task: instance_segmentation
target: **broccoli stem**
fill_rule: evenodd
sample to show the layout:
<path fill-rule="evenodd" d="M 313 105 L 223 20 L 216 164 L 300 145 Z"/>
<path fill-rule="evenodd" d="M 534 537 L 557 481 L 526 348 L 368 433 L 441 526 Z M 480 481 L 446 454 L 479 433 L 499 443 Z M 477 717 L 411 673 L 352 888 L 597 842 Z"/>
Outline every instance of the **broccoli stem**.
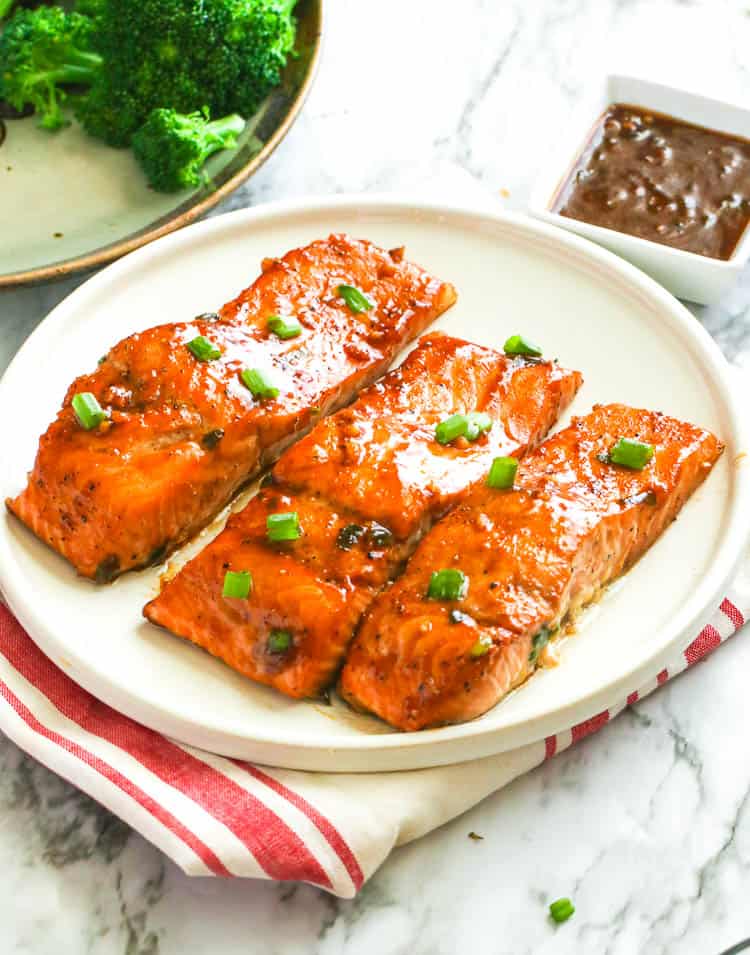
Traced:
<path fill-rule="evenodd" d="M 201 133 L 203 141 L 202 151 L 204 155 L 204 161 L 215 152 L 235 146 L 237 138 L 245 127 L 245 120 L 237 114 L 232 114 L 206 124 Z"/>
<path fill-rule="evenodd" d="M 91 83 L 96 75 L 97 70 L 90 67 L 86 67 L 74 64 L 68 64 L 53 70 L 41 71 L 29 74 L 30 83 L 44 82 L 55 84 L 80 84 Z"/>
<path fill-rule="evenodd" d="M 210 150 L 212 152 L 225 147 L 225 143 L 229 140 L 235 139 L 241 134 L 245 127 L 245 120 L 239 114 L 232 114 L 225 117 L 207 123 L 204 131 L 207 138 L 207 144 L 213 143 L 215 138 L 216 146 Z"/>
<path fill-rule="evenodd" d="M 28 74 L 27 83 L 32 86 L 39 82 L 45 82 L 51 84 L 91 84 L 101 68 L 103 63 L 102 57 L 95 53 L 78 50 L 72 46 L 66 53 L 66 63 L 54 69 L 42 70 Z"/>

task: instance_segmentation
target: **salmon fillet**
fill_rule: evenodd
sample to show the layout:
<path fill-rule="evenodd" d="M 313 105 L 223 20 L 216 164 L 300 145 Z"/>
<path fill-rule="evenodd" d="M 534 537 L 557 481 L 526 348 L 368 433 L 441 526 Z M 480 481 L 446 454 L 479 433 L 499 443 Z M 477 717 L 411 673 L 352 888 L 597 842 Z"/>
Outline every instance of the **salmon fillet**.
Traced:
<path fill-rule="evenodd" d="M 600 406 L 545 442 L 520 464 L 513 490 L 498 490 L 484 486 L 437 524 L 419 545 L 403 575 L 374 601 L 349 652 L 340 680 L 341 694 L 355 707 L 373 712 L 398 729 L 411 730 L 469 720 L 487 711 L 534 671 L 542 645 L 567 616 L 593 599 L 603 586 L 630 567 L 676 517 L 684 503 L 706 477 L 724 448 L 711 433 L 658 413 L 618 405 Z M 609 452 L 622 436 L 655 446 L 652 460 L 640 471 L 609 463 Z M 461 569 L 469 590 L 458 600 L 429 599 L 427 595 L 432 573 L 445 568 Z"/>
<path fill-rule="evenodd" d="M 128 570 L 157 562 L 207 524 L 243 484 L 278 457 L 280 451 L 321 417 L 350 401 L 356 392 L 384 372 L 400 349 L 456 300 L 454 288 L 403 260 L 403 250 L 388 251 L 344 235 L 333 235 L 262 264 L 262 276 L 217 314 L 202 315 L 190 322 L 158 326 L 123 340 L 109 351 L 94 373 L 80 377 L 69 388 L 59 415 L 41 438 L 36 460 L 24 491 L 6 504 L 35 534 L 69 560 L 81 574 L 103 583 Z M 77 393 L 92 392 L 109 418 L 89 431 L 80 426 L 70 402 Z M 239 376 L 244 369 L 262 369 L 279 390 L 278 397 L 256 398 Z M 281 339 L 268 326 L 270 316 L 295 317 L 302 329 L 296 337 Z M 220 357 L 201 361 L 186 345 L 202 335 L 221 352 Z M 370 299 L 350 306 L 338 290 L 347 285 Z"/>
<path fill-rule="evenodd" d="M 144 609 L 145 617 L 208 650 L 240 672 L 295 698 L 315 696 L 334 680 L 361 615 L 410 554 L 421 534 L 472 484 L 482 479 L 495 455 L 521 454 L 542 438 L 580 386 L 581 376 L 552 363 L 510 356 L 437 333 L 423 338 L 402 365 L 364 392 L 354 404 L 316 425 L 310 434 L 283 455 L 272 472 L 273 483 L 262 489 L 243 511 L 232 515 L 222 533 L 180 571 Z M 452 413 L 484 411 L 494 420 L 493 428 L 472 443 L 461 437 L 448 446 L 435 441 L 435 426 Z M 295 513 L 302 532 L 298 539 L 274 544 L 267 537 L 268 516 Z M 252 589 L 247 599 L 222 596 L 226 571 L 252 573 Z"/>

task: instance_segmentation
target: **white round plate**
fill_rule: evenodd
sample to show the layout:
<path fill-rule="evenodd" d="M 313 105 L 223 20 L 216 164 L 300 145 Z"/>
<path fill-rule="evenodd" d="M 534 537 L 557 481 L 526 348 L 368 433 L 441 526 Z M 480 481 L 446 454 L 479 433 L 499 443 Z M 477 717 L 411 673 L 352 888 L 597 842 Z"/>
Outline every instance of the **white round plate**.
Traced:
<path fill-rule="evenodd" d="M 644 559 L 589 612 L 563 648 L 560 666 L 540 673 L 484 717 L 466 724 L 419 733 L 397 734 L 375 719 L 353 713 L 342 703 L 294 702 L 249 681 L 195 647 L 143 621 L 140 608 L 157 592 L 159 569 L 130 574 L 103 588 L 76 577 L 74 570 L 8 514 L 0 518 L 0 584 L 11 607 L 40 647 L 70 676 L 101 699 L 154 729 L 201 748 L 278 766 L 326 771 L 386 771 L 456 762 L 509 749 L 566 728 L 606 707 L 654 676 L 715 607 L 738 564 L 750 524 L 750 470 L 742 454 L 750 447 L 725 361 L 705 331 L 673 297 L 633 267 L 583 239 L 523 217 L 382 197 L 342 197 L 272 205 L 227 215 L 186 228 L 132 254 L 85 283 L 53 311 L 22 348 L 0 384 L 4 452 L 0 464 L 0 490 L 4 496 L 17 493 L 34 458 L 38 437 L 55 414 L 71 379 L 90 368 L 115 340 L 158 323 L 181 320 L 220 305 L 255 278 L 261 260 L 341 229 L 391 248 L 405 243 L 409 257 L 458 287 L 460 301 L 437 324 L 442 329 L 495 347 L 517 331 L 543 343 L 546 354 L 582 371 L 586 379 L 572 410 L 581 414 L 598 402 L 619 401 L 670 413 L 714 430 L 728 445 L 710 478 Z"/>

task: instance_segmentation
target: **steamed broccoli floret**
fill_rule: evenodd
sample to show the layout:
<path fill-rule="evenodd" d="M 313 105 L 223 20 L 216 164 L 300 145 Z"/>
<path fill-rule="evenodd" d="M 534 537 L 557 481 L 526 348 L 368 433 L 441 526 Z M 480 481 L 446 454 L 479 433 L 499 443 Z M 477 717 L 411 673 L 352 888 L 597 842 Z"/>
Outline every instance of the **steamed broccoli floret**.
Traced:
<path fill-rule="evenodd" d="M 144 170 L 151 185 L 158 191 L 171 192 L 200 185 L 203 181 L 202 168 L 209 156 L 215 152 L 236 146 L 238 137 L 245 127 L 245 120 L 240 116 L 235 114 L 210 122 L 206 111 L 182 114 L 170 109 L 156 109 L 149 116 L 146 122 L 135 134 L 132 141 L 133 152 Z"/>
<path fill-rule="evenodd" d="M 0 21 L 8 16 L 16 2 L 16 0 L 0 0 Z"/>
<path fill-rule="evenodd" d="M 75 0 L 73 8 L 76 12 L 92 17 L 97 17 L 105 11 L 106 0 Z"/>
<path fill-rule="evenodd" d="M 253 114 L 272 87 L 279 83 L 281 70 L 294 43 L 295 24 L 291 12 L 296 0 L 106 0 L 102 0 L 102 13 L 97 19 L 97 48 L 108 63 L 77 110 L 85 129 L 115 146 L 127 145 L 153 109 L 166 107 L 187 114 L 207 105 L 214 116 L 237 112 L 247 117 Z"/>
<path fill-rule="evenodd" d="M 66 123 L 61 107 L 66 97 L 65 86 L 71 84 L 90 84 L 98 74 L 102 63 L 101 57 L 92 51 L 93 24 L 90 19 L 75 12 L 67 12 L 59 7 L 41 7 L 33 9 L 19 9 L 5 26 L 0 36 L 0 96 L 21 112 L 28 104 L 34 107 L 42 127 L 55 130 Z"/>
<path fill-rule="evenodd" d="M 219 55 L 205 64 L 202 82 L 213 90 L 211 108 L 220 113 L 237 112 L 248 117 L 253 115 L 269 92 L 280 82 L 282 70 L 294 45 L 296 26 L 292 11 L 298 0 L 241 0 L 234 3 L 216 5 L 224 8 L 218 25 L 223 41 Z"/>

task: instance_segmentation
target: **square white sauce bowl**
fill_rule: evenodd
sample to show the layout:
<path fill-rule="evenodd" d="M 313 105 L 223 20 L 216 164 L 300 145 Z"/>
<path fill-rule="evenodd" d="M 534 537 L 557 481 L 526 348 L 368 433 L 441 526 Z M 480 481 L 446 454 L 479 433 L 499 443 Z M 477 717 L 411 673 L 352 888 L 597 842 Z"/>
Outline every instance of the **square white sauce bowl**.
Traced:
<path fill-rule="evenodd" d="M 626 75 L 608 75 L 600 90 L 586 102 L 585 107 L 560 131 L 548 162 L 536 182 L 529 205 L 529 211 L 533 216 L 586 237 L 618 254 L 642 269 L 678 297 L 702 304 L 713 304 L 731 289 L 750 258 L 750 228 L 746 228 L 728 260 L 701 255 L 558 214 L 551 210 L 560 189 L 566 182 L 604 112 L 615 103 L 636 106 L 714 131 L 750 140 L 750 110 L 731 103 L 698 95 L 685 90 Z"/>

